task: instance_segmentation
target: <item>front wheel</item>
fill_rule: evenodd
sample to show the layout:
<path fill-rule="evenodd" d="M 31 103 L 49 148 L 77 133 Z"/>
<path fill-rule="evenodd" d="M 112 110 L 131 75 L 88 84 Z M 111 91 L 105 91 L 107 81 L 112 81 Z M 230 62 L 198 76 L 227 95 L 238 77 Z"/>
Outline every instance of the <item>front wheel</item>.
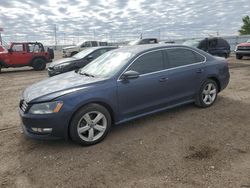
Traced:
<path fill-rule="evenodd" d="M 89 105 L 82 107 L 74 116 L 71 122 L 70 127 L 70 135 L 73 141 L 85 146 L 92 145 L 96 144 L 102 141 L 108 133 L 110 129 L 111 125 L 111 118 L 110 114 L 106 108 L 98 104 L 89 104 Z"/>
<path fill-rule="evenodd" d="M 236 59 L 242 59 L 243 56 L 238 54 L 236 54 Z"/>
<path fill-rule="evenodd" d="M 207 79 L 202 85 L 199 92 L 196 100 L 196 104 L 197 106 L 205 108 L 211 106 L 216 101 L 218 92 L 218 86 L 216 82 L 210 79 Z"/>

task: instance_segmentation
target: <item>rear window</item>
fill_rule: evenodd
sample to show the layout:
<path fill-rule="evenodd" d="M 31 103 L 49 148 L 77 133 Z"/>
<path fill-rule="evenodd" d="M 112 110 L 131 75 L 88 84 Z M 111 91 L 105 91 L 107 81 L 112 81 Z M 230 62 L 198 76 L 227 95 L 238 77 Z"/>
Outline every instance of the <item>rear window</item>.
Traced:
<path fill-rule="evenodd" d="M 196 63 L 202 62 L 206 59 L 203 56 L 197 53 L 192 50 L 179 48 L 175 48 L 173 49 L 167 49 L 166 51 L 167 53 L 168 67 L 171 68 L 182 66 L 189 65 Z"/>

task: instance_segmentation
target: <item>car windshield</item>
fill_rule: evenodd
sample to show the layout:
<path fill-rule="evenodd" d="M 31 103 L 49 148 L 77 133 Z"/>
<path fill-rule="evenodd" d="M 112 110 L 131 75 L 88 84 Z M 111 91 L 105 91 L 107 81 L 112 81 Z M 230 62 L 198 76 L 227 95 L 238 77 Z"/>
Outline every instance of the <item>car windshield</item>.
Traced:
<path fill-rule="evenodd" d="M 130 58 L 132 58 L 134 54 L 133 54 L 130 52 L 110 51 L 102 55 L 84 67 L 80 69 L 78 73 L 89 76 L 96 77 L 111 77 L 117 73 L 127 62 Z"/>
<path fill-rule="evenodd" d="M 135 45 L 141 40 L 135 40 L 130 42 L 127 44 L 131 46 L 133 45 Z"/>
<path fill-rule="evenodd" d="M 85 57 L 94 51 L 96 49 L 91 48 L 87 48 L 82 51 L 78 53 L 71 57 L 73 57 L 77 59 L 81 59 Z"/>
<path fill-rule="evenodd" d="M 184 45 L 192 47 L 196 47 L 197 48 L 199 44 L 199 41 L 197 40 L 190 40 L 186 41 L 182 44 Z"/>

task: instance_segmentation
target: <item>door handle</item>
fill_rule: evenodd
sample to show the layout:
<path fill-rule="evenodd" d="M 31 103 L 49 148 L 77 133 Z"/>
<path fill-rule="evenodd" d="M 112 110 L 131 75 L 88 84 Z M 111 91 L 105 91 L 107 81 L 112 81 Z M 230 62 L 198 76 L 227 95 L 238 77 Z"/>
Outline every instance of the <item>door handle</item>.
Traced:
<path fill-rule="evenodd" d="M 160 82 L 164 82 L 168 80 L 168 78 L 167 77 L 163 77 L 159 79 Z"/>
<path fill-rule="evenodd" d="M 198 69 L 197 68 L 196 73 L 200 73 L 204 72 L 204 69 Z"/>

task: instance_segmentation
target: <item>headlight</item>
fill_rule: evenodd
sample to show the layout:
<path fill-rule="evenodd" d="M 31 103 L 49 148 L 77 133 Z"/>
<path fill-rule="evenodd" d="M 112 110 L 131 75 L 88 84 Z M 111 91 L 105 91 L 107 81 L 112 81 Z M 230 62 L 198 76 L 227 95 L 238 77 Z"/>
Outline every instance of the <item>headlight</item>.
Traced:
<path fill-rule="evenodd" d="M 59 70 L 64 68 L 64 67 L 69 65 L 71 63 L 69 62 L 67 63 L 65 63 L 57 65 L 53 68 L 56 70 Z"/>
<path fill-rule="evenodd" d="M 56 102 L 41 103 L 32 105 L 30 109 L 29 108 L 29 113 L 34 114 L 48 114 L 55 113 L 59 112 L 63 105 L 63 102 L 61 101 L 54 101 Z"/>

